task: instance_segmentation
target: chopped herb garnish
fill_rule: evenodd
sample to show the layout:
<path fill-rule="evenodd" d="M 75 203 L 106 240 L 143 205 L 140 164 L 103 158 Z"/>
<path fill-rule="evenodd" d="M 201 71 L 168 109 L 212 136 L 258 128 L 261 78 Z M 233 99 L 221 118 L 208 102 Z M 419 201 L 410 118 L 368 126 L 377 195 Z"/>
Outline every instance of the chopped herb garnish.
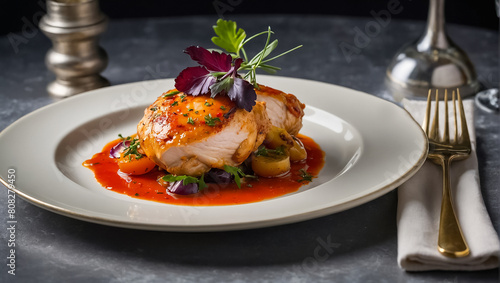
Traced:
<path fill-rule="evenodd" d="M 311 182 L 313 177 L 314 177 L 313 175 L 309 173 L 304 169 L 300 169 L 300 171 L 299 169 L 300 175 L 302 179 L 299 179 L 298 182 Z"/>
<path fill-rule="evenodd" d="M 184 117 L 187 117 L 188 115 L 189 114 L 186 113 L 182 114 Z"/>
<path fill-rule="evenodd" d="M 216 122 L 221 122 L 220 118 L 216 117 L 214 118 L 210 115 L 212 114 L 209 114 L 204 117 L 206 125 L 211 126 L 212 126 L 212 127 L 216 125 Z"/>
<path fill-rule="evenodd" d="M 278 155 L 285 155 L 286 153 L 285 147 L 284 145 L 280 145 L 282 146 L 278 146 L 275 150 L 274 148 L 274 153 Z"/>
<path fill-rule="evenodd" d="M 174 101 L 171 105 L 171 106 L 175 106 L 178 105 L 178 101 Z"/>
<path fill-rule="evenodd" d="M 168 93 L 163 96 L 164 98 L 173 96 L 181 92 L 179 91 L 172 91 Z"/>
<path fill-rule="evenodd" d="M 193 183 L 199 184 L 198 185 L 199 190 L 202 190 L 207 187 L 207 186 L 204 180 L 204 176 L 203 174 L 200 178 L 192 177 L 194 176 L 181 175 L 177 176 L 173 175 L 166 175 L 162 177 L 162 180 L 171 183 L 178 181 L 182 181 L 184 186 L 185 185 Z"/>
<path fill-rule="evenodd" d="M 188 111 L 193 111 L 195 109 L 189 108 Z"/>
<path fill-rule="evenodd" d="M 132 137 L 128 136 L 125 138 L 120 134 L 118 134 L 119 138 L 123 141 L 128 140 L 132 139 L 130 138 Z"/>
<path fill-rule="evenodd" d="M 187 121 L 187 123 L 194 125 L 194 123 L 195 123 L 191 117 L 189 117 Z"/>
<path fill-rule="evenodd" d="M 193 112 L 196 114 L 197 114 L 200 112 L 198 111 Z"/>
<path fill-rule="evenodd" d="M 255 153 L 256 156 L 268 156 L 271 154 L 280 155 L 284 155 L 286 154 L 285 147 L 282 145 L 278 147 L 275 149 L 269 149 L 262 145 L 261 145 Z"/>
<path fill-rule="evenodd" d="M 135 138 L 131 140 L 129 146 L 125 148 L 123 155 L 125 158 L 125 156 L 129 156 L 129 162 L 131 159 L 133 154 L 136 157 L 134 158 L 139 159 L 143 157 L 143 154 L 139 153 L 138 150 L 140 147 L 140 143 L 138 139 L 136 138 Z M 128 136 L 126 140 L 130 140 Z"/>
<path fill-rule="evenodd" d="M 226 107 L 222 106 L 220 106 L 221 111 L 222 110 L 226 110 Z"/>
<path fill-rule="evenodd" d="M 151 111 L 155 111 L 159 108 L 155 107 L 150 108 Z"/>
<path fill-rule="evenodd" d="M 208 103 L 210 102 L 205 102 L 205 104 L 204 105 L 209 107 L 213 105 L 213 104 Z"/>
<path fill-rule="evenodd" d="M 139 196 L 139 194 L 137 193 L 135 193 L 135 196 Z"/>

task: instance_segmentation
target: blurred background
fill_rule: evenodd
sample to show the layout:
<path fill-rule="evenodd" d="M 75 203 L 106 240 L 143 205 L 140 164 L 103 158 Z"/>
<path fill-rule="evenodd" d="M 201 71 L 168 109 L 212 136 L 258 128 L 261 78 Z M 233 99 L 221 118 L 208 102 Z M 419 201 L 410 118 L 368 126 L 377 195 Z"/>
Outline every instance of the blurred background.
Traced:
<path fill-rule="evenodd" d="M 307 14 L 370 17 L 372 10 L 376 12 L 385 9 L 390 5 L 404 5 L 402 12 L 392 16 L 396 19 L 425 20 L 427 16 L 428 0 L 352 0 L 348 1 L 292 0 L 190 0 L 186 1 L 152 0 L 100 0 L 101 10 L 111 19 L 150 17 L 170 17 L 188 15 L 212 15 L 216 16 L 221 13 L 228 18 L 236 14 Z M 494 0 L 447 0 L 446 5 L 446 22 L 492 29 L 498 29 L 498 18 L 496 17 Z M 21 31 L 24 24 L 23 18 L 33 22 L 39 22 L 30 18 L 41 15 L 45 8 L 45 0 L 8 0 L 2 2 L 0 25 L 0 35 Z"/>

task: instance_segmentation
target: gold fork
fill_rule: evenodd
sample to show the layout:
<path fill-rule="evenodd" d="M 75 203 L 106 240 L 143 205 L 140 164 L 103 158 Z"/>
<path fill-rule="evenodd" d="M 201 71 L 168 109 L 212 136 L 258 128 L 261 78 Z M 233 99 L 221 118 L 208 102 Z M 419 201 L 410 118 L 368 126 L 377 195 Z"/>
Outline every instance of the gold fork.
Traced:
<path fill-rule="evenodd" d="M 457 117 L 457 105 L 455 97 L 455 90 L 452 94 L 452 100 L 454 115 L 454 124 L 455 128 L 454 139 L 450 140 L 448 120 L 448 96 L 445 89 L 444 102 L 445 106 L 444 127 L 444 135 L 440 138 L 439 129 L 439 113 L 438 92 L 436 89 L 436 105 L 431 129 L 429 131 L 429 124 L 431 109 L 431 90 L 429 90 L 426 113 L 423 125 L 423 128 L 428 137 L 429 143 L 429 152 L 428 157 L 432 162 L 441 166 L 443 170 L 443 194 L 441 208 L 438 243 L 438 249 L 441 254 L 451 257 L 463 257 L 469 254 L 469 248 L 464 238 L 452 204 L 452 197 L 450 187 L 450 175 L 449 171 L 451 162 L 468 158 L 471 152 L 471 145 L 462 102 L 459 91 L 457 88 L 458 106 L 460 113 L 461 134 L 459 131 Z"/>

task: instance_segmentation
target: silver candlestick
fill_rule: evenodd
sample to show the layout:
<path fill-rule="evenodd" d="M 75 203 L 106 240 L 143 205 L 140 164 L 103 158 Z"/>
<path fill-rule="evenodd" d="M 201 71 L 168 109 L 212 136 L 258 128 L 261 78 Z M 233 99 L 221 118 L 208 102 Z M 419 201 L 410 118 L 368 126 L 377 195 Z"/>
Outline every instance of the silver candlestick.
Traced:
<path fill-rule="evenodd" d="M 56 80 L 48 85 L 47 90 L 53 96 L 61 98 L 71 96 L 86 91 L 110 85 L 109 81 L 98 74 L 106 68 L 108 59 L 105 51 L 98 44 L 98 37 L 107 29 L 107 18 L 100 12 L 98 0 L 47 0 L 47 14 L 41 19 L 39 27 L 51 40 L 53 44 L 53 48 L 49 50 L 46 56 L 46 66 L 56 74 Z"/>
<path fill-rule="evenodd" d="M 418 40 L 404 47 L 395 55 L 386 72 L 386 81 L 393 94 L 394 98 L 398 101 L 405 97 L 417 99 L 422 98 L 426 98 L 430 88 L 441 90 L 458 88 L 463 97 L 475 94 L 478 90 L 480 86 L 477 80 L 477 76 L 473 65 L 464 51 L 457 46 L 449 37 L 446 32 L 445 26 L 444 9 L 444 0 L 430 0 L 429 10 L 426 31 Z M 439 91 L 439 93 L 444 93 L 444 91 Z"/>

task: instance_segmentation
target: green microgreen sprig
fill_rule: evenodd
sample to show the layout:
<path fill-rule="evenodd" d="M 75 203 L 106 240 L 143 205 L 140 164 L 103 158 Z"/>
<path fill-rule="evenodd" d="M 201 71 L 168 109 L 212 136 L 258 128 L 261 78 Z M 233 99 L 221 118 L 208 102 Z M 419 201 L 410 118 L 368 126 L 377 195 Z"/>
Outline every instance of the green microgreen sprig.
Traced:
<path fill-rule="evenodd" d="M 255 86 L 257 86 L 256 79 L 256 70 L 261 69 L 272 74 L 276 73 L 281 68 L 267 64 L 269 62 L 295 50 L 302 47 L 302 44 L 273 57 L 267 58 L 276 48 L 278 45 L 278 39 L 271 41 L 271 35 L 274 33 L 269 26 L 267 30 L 246 38 L 246 32 L 242 29 L 237 27 L 236 22 L 219 19 L 213 28 L 217 36 L 212 37 L 212 42 L 219 47 L 223 49 L 227 52 L 234 58 L 242 58 L 243 62 L 238 70 L 239 71 L 248 71 L 243 78 Z M 244 47 L 247 43 L 262 35 L 267 35 L 266 41 L 263 49 L 251 58 L 250 60 Z"/>

